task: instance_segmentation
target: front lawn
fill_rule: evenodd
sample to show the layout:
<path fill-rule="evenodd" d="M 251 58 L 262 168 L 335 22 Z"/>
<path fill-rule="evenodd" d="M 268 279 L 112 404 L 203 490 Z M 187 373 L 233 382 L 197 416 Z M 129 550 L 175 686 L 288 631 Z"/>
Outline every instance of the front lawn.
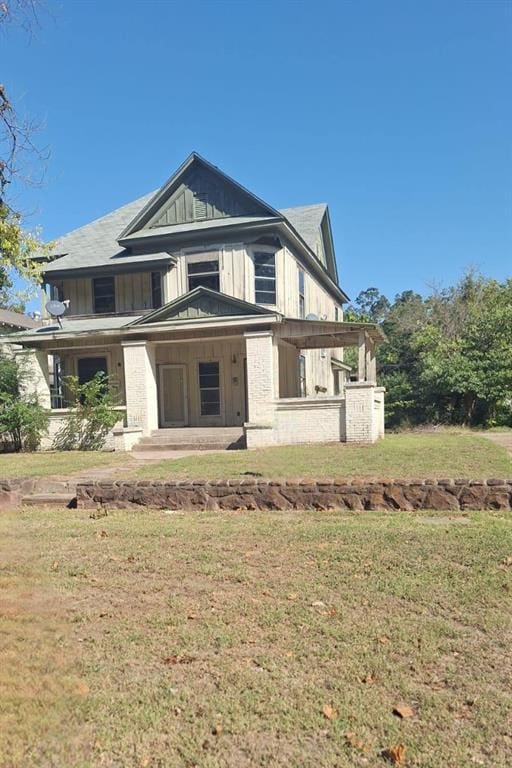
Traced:
<path fill-rule="evenodd" d="M 292 446 L 245 451 L 229 451 L 174 460 L 165 460 L 137 469 L 137 476 L 146 479 L 186 479 L 191 478 L 218 479 L 239 477 L 247 473 L 272 479 L 293 478 L 354 477 L 388 477 L 400 479 L 437 477 L 472 478 L 509 477 L 512 471 L 512 462 L 506 450 L 483 437 L 469 433 L 455 434 L 402 434 L 388 434 L 385 439 L 373 445 L 365 446 L 341 444 Z"/>
<path fill-rule="evenodd" d="M 0 454 L 0 479 L 9 478 L 42 477 L 59 476 L 65 479 L 68 475 L 91 469 L 111 467 L 114 475 L 116 467 L 129 465 L 132 461 L 130 455 L 119 453 L 94 451 L 90 452 L 82 451 L 71 451 L 61 452 L 53 451 L 51 452 L 19 453 L 15 454 Z"/>
<path fill-rule="evenodd" d="M 81 512 L 31 510 L 0 515 L 1 596 L 0 765 L 6 768 L 166 767 L 245 768 L 252 766 L 318 768 L 397 765 L 426 768 L 511 765 L 510 698 L 512 623 L 512 517 L 488 513 L 452 517 L 412 513 L 348 515 L 332 513 L 167 514 L 147 511 L 117 512 L 96 520 Z"/>

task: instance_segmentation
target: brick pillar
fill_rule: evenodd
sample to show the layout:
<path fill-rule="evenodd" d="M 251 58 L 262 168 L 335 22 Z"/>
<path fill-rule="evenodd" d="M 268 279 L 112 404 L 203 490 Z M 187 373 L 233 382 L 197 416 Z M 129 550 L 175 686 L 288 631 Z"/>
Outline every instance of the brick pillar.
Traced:
<path fill-rule="evenodd" d="M 376 441 L 379 435 L 378 412 L 375 407 L 375 386 L 372 382 L 348 382 L 345 387 L 346 442 L 352 442 L 371 443 Z"/>
<path fill-rule="evenodd" d="M 248 406 L 249 415 L 248 422 L 244 425 L 247 447 L 256 447 L 272 444 L 274 439 L 273 428 L 274 424 L 275 400 L 278 396 L 279 377 L 278 372 L 278 348 L 275 342 L 272 331 L 248 332 L 244 334 L 246 342 L 247 374 Z"/>
<path fill-rule="evenodd" d="M 148 435 L 153 430 L 158 428 L 158 403 L 155 356 L 154 349 L 152 345 L 145 341 L 122 341 L 124 364 L 125 388 L 128 427 L 140 427 L 144 435 Z"/>
<path fill-rule="evenodd" d="M 48 359 L 48 353 L 44 350 L 28 349 L 24 349 L 15 353 L 15 358 L 21 374 L 21 380 L 20 391 L 21 397 L 31 397 L 36 396 L 40 405 L 46 409 L 51 409 L 50 389 Z"/>

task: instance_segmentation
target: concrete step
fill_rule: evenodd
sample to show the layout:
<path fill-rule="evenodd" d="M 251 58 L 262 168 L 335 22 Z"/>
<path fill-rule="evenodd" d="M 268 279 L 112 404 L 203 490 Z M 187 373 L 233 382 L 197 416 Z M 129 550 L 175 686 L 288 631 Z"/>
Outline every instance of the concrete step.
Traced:
<path fill-rule="evenodd" d="M 245 448 L 245 444 L 233 443 L 231 441 L 221 442 L 207 442 L 203 441 L 191 442 L 154 441 L 149 438 L 143 438 L 134 448 L 137 452 L 166 451 L 180 451 L 203 450 L 207 451 L 216 450 L 220 451 L 225 450 L 237 450 Z"/>
<path fill-rule="evenodd" d="M 223 427 L 201 428 L 188 427 L 184 428 L 172 428 L 155 430 L 148 436 L 142 438 L 135 447 L 135 451 L 177 451 L 200 450 L 232 450 L 245 448 L 245 441 L 242 429 L 238 427 Z"/>
<path fill-rule="evenodd" d="M 76 494 L 68 492 L 66 493 L 39 493 L 27 495 L 22 497 L 22 506 L 49 506 L 71 508 L 76 507 Z"/>

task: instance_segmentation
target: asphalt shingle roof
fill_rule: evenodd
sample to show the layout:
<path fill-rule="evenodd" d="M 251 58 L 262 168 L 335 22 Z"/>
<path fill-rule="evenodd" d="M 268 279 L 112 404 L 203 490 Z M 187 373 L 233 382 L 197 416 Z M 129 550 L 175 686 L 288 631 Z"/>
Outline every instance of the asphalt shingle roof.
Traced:
<path fill-rule="evenodd" d="M 319 204 L 280 209 L 280 212 L 294 228 L 310 248 L 315 252 L 321 223 L 323 217 L 327 209 L 327 205 L 323 203 Z"/>
<path fill-rule="evenodd" d="M 152 192 L 116 210 L 57 239 L 52 254 L 59 257 L 45 266 L 45 273 L 59 272 L 70 269 L 125 265 L 147 261 L 164 260 L 170 257 L 165 253 L 142 255 L 131 255 L 118 244 L 117 239 L 123 230 L 156 193 Z M 322 217 L 326 209 L 324 204 L 281 209 L 280 213 L 287 219 L 310 247 L 314 250 Z M 203 229 L 205 224 L 217 226 L 221 226 L 222 219 L 214 222 L 200 222 Z M 193 224 L 179 227 L 181 231 L 188 231 L 197 228 Z M 247 217 L 242 217 L 239 223 L 247 222 Z M 230 219 L 230 223 L 235 223 L 236 219 Z"/>

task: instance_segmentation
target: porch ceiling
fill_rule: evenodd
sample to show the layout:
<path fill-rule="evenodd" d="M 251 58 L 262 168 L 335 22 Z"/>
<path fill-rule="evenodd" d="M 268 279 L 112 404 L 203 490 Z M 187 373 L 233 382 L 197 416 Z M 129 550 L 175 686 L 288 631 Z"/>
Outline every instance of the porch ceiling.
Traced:
<path fill-rule="evenodd" d="M 310 349 L 332 347 L 358 346 L 360 339 L 361 332 L 374 344 L 379 344 L 386 341 L 386 336 L 378 325 L 370 323 L 354 323 L 312 320 L 301 320 L 286 318 L 278 330 L 279 337 L 300 349 Z"/>

